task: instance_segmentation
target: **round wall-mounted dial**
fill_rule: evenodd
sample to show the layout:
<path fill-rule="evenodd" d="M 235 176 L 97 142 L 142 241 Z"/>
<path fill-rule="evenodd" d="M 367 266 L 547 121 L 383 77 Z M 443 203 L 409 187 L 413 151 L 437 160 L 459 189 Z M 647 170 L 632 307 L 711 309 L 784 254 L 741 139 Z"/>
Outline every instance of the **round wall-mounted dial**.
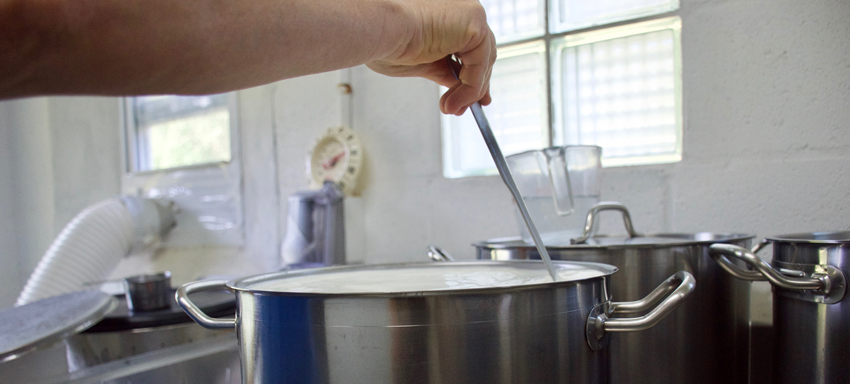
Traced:
<path fill-rule="evenodd" d="M 362 149 L 359 141 L 351 129 L 344 127 L 336 127 L 328 130 L 317 140 L 308 158 L 308 175 L 311 188 L 320 188 L 326 180 L 336 182 L 345 194 L 349 195 L 354 191 L 362 163 Z"/>

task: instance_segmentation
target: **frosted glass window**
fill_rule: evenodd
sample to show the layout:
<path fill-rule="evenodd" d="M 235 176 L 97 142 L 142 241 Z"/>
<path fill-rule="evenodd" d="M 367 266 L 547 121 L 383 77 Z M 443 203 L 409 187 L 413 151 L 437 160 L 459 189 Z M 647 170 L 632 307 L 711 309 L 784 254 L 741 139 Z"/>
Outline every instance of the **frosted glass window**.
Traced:
<path fill-rule="evenodd" d="M 480 0 L 487 13 L 488 23 L 493 31 L 498 43 L 503 43 L 541 36 L 545 33 L 545 0 Z"/>
<path fill-rule="evenodd" d="M 681 160 L 681 136 L 682 128 L 681 107 L 680 20 L 676 17 L 563 37 L 552 42 L 553 89 L 553 102 L 555 106 L 555 144 L 593 144 L 603 147 L 603 164 L 607 166 L 672 162 Z"/>
<path fill-rule="evenodd" d="M 638 18 L 672 11 L 679 8 L 679 0 L 550 0 L 550 33 L 557 33 L 569 31 L 626 20 Z"/>
<path fill-rule="evenodd" d="M 228 94 L 202 96 L 153 96 L 133 97 L 128 100 L 128 106 L 131 110 L 131 122 L 136 128 L 130 132 L 135 134 L 134 140 L 129 142 L 136 147 L 131 149 L 135 171 L 147 171 L 183 167 L 195 165 L 231 161 L 231 120 Z"/>
<path fill-rule="evenodd" d="M 494 101 L 490 106 L 484 107 L 492 129 L 504 155 L 508 155 L 546 146 L 549 140 L 548 130 L 548 103 L 546 83 L 546 57 L 545 44 L 540 41 L 498 50 L 498 61 L 492 70 L 490 91 Z M 477 175 L 496 174 L 494 164 L 471 113 L 468 112 L 462 116 L 443 116 L 443 143 L 444 173 L 445 177 L 452 178 Z"/>

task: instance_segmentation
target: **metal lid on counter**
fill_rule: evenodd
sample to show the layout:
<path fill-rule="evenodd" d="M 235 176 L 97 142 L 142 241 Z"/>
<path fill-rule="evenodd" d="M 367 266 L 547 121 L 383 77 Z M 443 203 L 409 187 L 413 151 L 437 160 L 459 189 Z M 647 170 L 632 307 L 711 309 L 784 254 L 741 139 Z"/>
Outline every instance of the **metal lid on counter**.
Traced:
<path fill-rule="evenodd" d="M 8 309 L 0 312 L 0 363 L 15 359 L 23 355 L 52 345 L 87 329 L 99 321 L 107 314 L 116 308 L 116 300 L 108 294 L 98 291 L 82 291 L 48 298 L 18 307 Z"/>

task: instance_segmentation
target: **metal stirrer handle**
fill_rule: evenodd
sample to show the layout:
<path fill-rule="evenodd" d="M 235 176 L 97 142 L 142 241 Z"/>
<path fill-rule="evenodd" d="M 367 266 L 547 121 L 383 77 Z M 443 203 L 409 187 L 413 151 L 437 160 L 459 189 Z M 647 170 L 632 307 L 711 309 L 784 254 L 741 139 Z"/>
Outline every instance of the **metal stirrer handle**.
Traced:
<path fill-rule="evenodd" d="M 557 281 L 557 275 L 548 253 L 531 218 L 531 217 L 514 181 L 505 159 L 483 111 L 482 107 L 478 101 L 470 106 L 470 109 L 476 122 L 503 181 L 507 186 L 514 198 L 520 211 L 524 221 L 545 264 L 550 275 L 554 281 Z M 459 80 L 459 75 L 451 56 L 446 56 L 447 64 L 454 74 L 455 78 Z"/>

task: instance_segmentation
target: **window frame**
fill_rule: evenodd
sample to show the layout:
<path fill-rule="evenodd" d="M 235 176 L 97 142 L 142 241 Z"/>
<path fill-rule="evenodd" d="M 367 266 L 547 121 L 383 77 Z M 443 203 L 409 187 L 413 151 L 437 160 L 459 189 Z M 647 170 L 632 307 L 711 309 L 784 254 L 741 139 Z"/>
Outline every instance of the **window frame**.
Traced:
<path fill-rule="evenodd" d="M 140 139 L 133 106 L 133 97 L 121 97 L 122 130 L 123 153 L 122 158 L 124 163 L 122 167 L 125 173 L 139 175 L 159 173 L 165 171 L 175 171 L 201 168 L 226 166 L 238 158 L 239 140 L 238 125 L 238 97 L 236 92 L 229 92 L 227 106 L 229 114 L 230 160 L 215 161 L 161 169 L 140 170 L 140 166 L 142 155 L 140 148 L 146 142 Z"/>
<path fill-rule="evenodd" d="M 443 176 L 450 179 L 477 176 L 499 175 L 495 165 L 488 168 L 479 168 L 462 172 L 458 172 L 452 169 L 449 162 L 445 161 L 448 158 L 454 158 L 455 152 L 453 148 L 450 129 L 458 129 L 451 122 L 457 118 L 457 116 L 441 114 L 441 132 L 442 166 Z M 548 74 L 549 70 L 546 66 L 548 62 L 548 49 L 545 45 L 545 42 L 539 39 L 535 39 L 519 44 L 512 44 L 508 47 L 499 47 L 500 51 L 510 51 L 509 55 L 502 58 L 508 58 L 521 56 L 527 53 L 542 53 L 544 71 Z M 547 94 L 541 103 L 541 110 L 546 114 L 545 119 L 550 126 L 551 116 L 549 116 L 551 107 L 549 102 L 548 89 L 548 84 L 545 84 Z M 551 146 L 552 138 L 551 136 L 552 132 L 551 127 L 541 131 L 541 145 L 546 146 Z M 534 45 L 543 48 L 541 49 L 535 49 Z M 444 91 L 448 89 L 444 87 L 440 87 Z M 502 146 L 502 150 L 505 150 L 505 146 Z M 480 144 L 484 145 L 483 140 Z"/>
<path fill-rule="evenodd" d="M 547 119 L 548 127 L 544 141 L 548 146 L 561 145 L 576 145 L 580 143 L 564 143 L 564 133 L 560 131 L 558 118 L 563 115 L 563 111 L 559 111 L 554 102 L 556 100 L 554 93 L 557 88 L 554 84 L 553 73 L 554 56 L 553 43 L 568 36 L 585 34 L 634 25 L 645 25 L 655 23 L 662 23 L 673 18 L 678 18 L 681 28 L 680 1 L 676 1 L 676 7 L 657 7 L 652 10 L 672 9 L 666 12 L 651 14 L 647 11 L 643 12 L 637 17 L 630 19 L 590 25 L 585 27 L 562 32 L 552 33 L 551 3 L 558 0 L 544 0 L 544 27 L 543 34 L 535 37 L 517 38 L 509 38 L 496 43 L 497 50 L 537 42 L 543 42 L 545 49 L 545 80 L 546 88 L 545 101 L 548 106 L 548 114 Z M 632 157 L 625 159 L 603 160 L 603 167 L 667 164 L 682 161 L 683 145 L 683 129 L 684 131 L 681 66 L 675 69 L 676 82 L 675 89 L 679 105 L 676 111 L 677 129 L 677 147 L 676 154 L 655 156 Z M 441 118 L 443 177 L 452 179 L 476 176 L 496 175 L 495 166 L 491 169 L 471 172 L 460 172 L 449 169 L 451 165 L 446 162 L 445 153 L 451 152 L 447 138 L 448 125 L 447 119 Z M 680 56 L 676 59 L 681 65 L 681 30 L 675 30 L 675 52 Z"/>
<path fill-rule="evenodd" d="M 674 35 L 674 53 L 679 56 L 677 60 L 681 65 L 681 19 L 678 15 L 660 17 L 656 15 L 648 20 L 633 21 L 614 26 L 608 25 L 603 27 L 581 32 L 572 32 L 566 35 L 562 35 L 559 39 L 566 39 L 564 47 L 576 46 L 625 37 L 671 29 Z M 674 76 L 679 80 L 674 82 L 674 92 L 679 106 L 675 112 L 675 119 L 677 123 L 677 129 L 675 133 L 677 145 L 674 153 L 655 155 L 634 156 L 626 158 L 616 158 L 602 159 L 603 167 L 648 165 L 676 163 L 682 160 L 683 146 L 683 129 L 682 80 L 681 66 L 674 66 Z M 555 101 L 560 101 L 561 89 L 559 85 L 552 83 L 552 77 L 550 72 L 549 82 L 551 87 L 549 95 L 550 101 L 550 145 L 583 145 L 579 143 L 571 144 L 566 143 L 565 134 L 562 128 L 564 116 L 564 109 L 555 107 Z M 556 57 L 560 53 L 551 49 L 558 42 L 550 42 L 549 49 L 549 65 L 560 64 Z M 589 38 L 586 35 L 597 34 L 601 30 L 611 30 L 606 34 L 598 34 Z M 570 37 L 575 37 L 574 44 L 570 44 Z M 631 28 L 637 33 L 625 33 Z"/>
<path fill-rule="evenodd" d="M 574 34 L 582 32 L 586 32 L 597 29 L 605 29 L 616 25 L 631 24 L 636 22 L 640 22 L 660 17 L 666 17 L 663 15 L 671 15 L 677 12 L 681 6 L 680 0 L 674 0 L 676 5 L 658 5 L 644 9 L 633 18 L 623 19 L 616 16 L 611 16 L 590 20 L 564 32 L 560 32 L 560 34 Z M 549 11 L 550 7 L 546 7 L 546 29 L 547 33 L 552 30 L 553 18 Z M 554 5 L 552 7 L 556 12 L 560 10 L 559 6 L 560 2 L 553 0 L 543 0 L 547 3 L 554 1 Z"/>

